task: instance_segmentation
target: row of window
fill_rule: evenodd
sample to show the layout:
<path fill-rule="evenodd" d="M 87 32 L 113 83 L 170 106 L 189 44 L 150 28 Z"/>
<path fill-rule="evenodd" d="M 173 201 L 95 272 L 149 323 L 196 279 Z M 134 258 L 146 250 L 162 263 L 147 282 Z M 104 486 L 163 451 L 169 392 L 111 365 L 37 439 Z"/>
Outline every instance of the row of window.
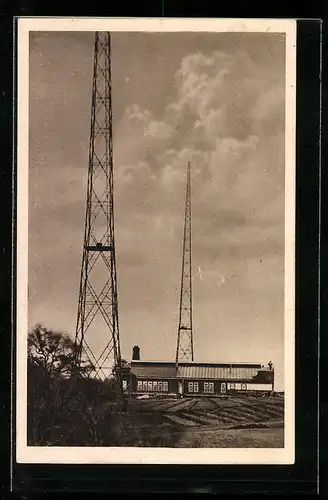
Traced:
<path fill-rule="evenodd" d="M 167 392 L 168 390 L 168 382 L 164 381 L 138 381 L 137 386 L 137 390 L 140 391 L 152 391 Z"/>
<path fill-rule="evenodd" d="M 192 393 L 196 393 L 199 392 L 199 383 L 197 382 L 189 382 L 188 385 L 188 392 Z M 204 382 L 204 392 L 207 393 L 214 393 L 214 383 L 212 382 Z"/>
<path fill-rule="evenodd" d="M 247 390 L 247 384 L 241 383 L 228 383 L 227 386 L 228 390 Z"/>
<path fill-rule="evenodd" d="M 246 384 L 234 383 L 221 383 L 221 392 L 225 392 L 227 390 L 225 389 L 232 390 L 244 390 L 248 389 Z M 199 392 L 199 383 L 197 382 L 189 382 L 188 385 L 188 392 L 193 393 Z M 214 383 L 212 382 L 204 382 L 204 393 L 214 393 Z"/>
<path fill-rule="evenodd" d="M 161 392 L 168 392 L 168 381 L 137 381 L 137 390 L 145 392 L 145 391 L 150 392 L 156 391 Z M 242 383 L 221 383 L 221 392 L 226 392 L 226 389 L 231 390 L 247 390 L 247 385 Z M 204 382 L 203 387 L 204 393 L 213 394 L 215 389 L 214 382 Z M 188 382 L 188 393 L 199 393 L 199 382 Z M 123 389 L 127 389 L 127 382 L 123 380 Z"/>
<path fill-rule="evenodd" d="M 168 382 L 164 381 L 138 381 L 137 386 L 137 391 L 151 391 L 168 392 Z M 188 382 L 188 392 L 193 393 L 199 392 L 199 382 Z M 204 393 L 214 393 L 214 382 L 204 382 Z"/>

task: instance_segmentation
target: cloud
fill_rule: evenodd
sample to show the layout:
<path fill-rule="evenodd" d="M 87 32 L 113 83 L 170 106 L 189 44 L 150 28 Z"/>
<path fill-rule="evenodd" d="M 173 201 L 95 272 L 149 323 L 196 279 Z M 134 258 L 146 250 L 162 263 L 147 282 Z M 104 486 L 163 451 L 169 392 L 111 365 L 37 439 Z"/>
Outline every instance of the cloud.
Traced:
<path fill-rule="evenodd" d="M 150 179 L 151 175 L 151 171 L 149 165 L 143 161 L 139 161 L 138 163 L 134 163 L 119 165 L 119 168 L 115 171 L 117 172 L 116 177 L 117 182 L 119 188 L 123 185 L 134 185 L 134 187 L 136 183 L 142 183 L 142 181 L 146 179 Z"/>
<path fill-rule="evenodd" d="M 234 53 L 215 52 L 210 56 L 199 53 L 188 56 L 182 60 L 180 69 L 176 72 L 177 100 L 167 106 L 166 111 L 170 114 L 180 115 L 184 112 L 192 113 L 196 118 L 194 122 L 194 139 L 199 139 L 202 133 L 205 142 L 210 142 L 218 136 L 232 136 L 245 139 L 248 135 L 258 135 L 259 121 L 268 119 L 271 113 L 278 111 L 279 116 L 283 116 L 282 109 L 284 97 L 284 87 L 276 72 L 272 71 L 266 64 L 257 64 L 252 61 L 246 51 L 239 50 Z"/>
<path fill-rule="evenodd" d="M 142 182 L 153 190 L 145 208 L 156 215 L 164 197 L 177 205 L 184 196 L 187 162 L 192 161 L 193 192 L 195 224 L 200 220 L 220 220 L 222 231 L 231 230 L 232 221 L 242 221 L 250 231 L 266 216 L 274 228 L 283 221 L 284 160 L 282 152 L 284 147 L 283 121 L 284 117 L 284 82 L 266 65 L 265 69 L 258 63 L 252 61 L 246 52 L 238 50 L 233 53 L 218 51 L 209 54 L 195 53 L 183 58 L 174 78 L 176 94 L 175 100 L 166 105 L 162 117 L 157 117 L 148 109 L 141 109 L 135 104 L 126 110 L 132 137 L 139 137 L 135 152 L 149 167 L 128 169 L 128 183 Z M 230 221 L 218 214 L 234 214 Z M 274 121 L 273 135 L 269 133 Z M 281 241 L 282 231 L 276 236 Z M 213 232 L 214 224 L 207 229 Z"/>
<path fill-rule="evenodd" d="M 174 130 L 173 126 L 163 121 L 153 120 L 151 121 L 150 121 L 145 131 L 145 134 L 155 139 L 161 139 L 165 140 L 170 138 L 173 134 Z"/>
<path fill-rule="evenodd" d="M 140 135 L 154 139 L 168 139 L 172 134 L 174 129 L 170 124 L 160 120 L 154 119 L 152 113 L 146 108 L 142 110 L 138 104 L 132 104 L 125 110 L 123 118 L 127 123 L 129 130 L 138 128 Z"/>
<path fill-rule="evenodd" d="M 146 122 L 146 124 L 151 116 L 150 110 L 146 109 L 141 109 L 137 104 L 133 104 L 126 108 L 124 115 L 125 113 L 125 118 L 129 121 L 133 121 L 137 123 L 139 125 L 140 122 Z"/>
<path fill-rule="evenodd" d="M 220 52 L 215 52 L 209 57 L 199 53 L 185 57 L 182 61 L 180 69 L 176 72 L 176 78 L 178 85 L 179 105 L 175 108 L 180 110 L 185 106 L 193 113 L 202 117 L 208 112 L 215 102 L 219 102 L 220 96 L 224 87 L 224 82 L 230 72 L 235 60 L 233 56 Z"/>
<path fill-rule="evenodd" d="M 126 286 L 133 279 L 129 273 L 143 266 L 145 276 L 155 272 L 166 295 L 174 286 L 174 271 L 178 270 L 180 262 L 187 161 L 192 164 L 193 260 L 202 269 L 203 282 L 196 272 L 196 278 L 214 295 L 223 284 L 219 278 L 223 273 L 228 294 L 236 295 L 236 289 L 254 293 L 271 283 L 270 295 L 280 290 L 283 277 L 284 232 L 283 227 L 284 201 L 284 84 L 266 63 L 253 62 L 244 51 L 240 50 L 233 53 L 217 52 L 206 54 L 196 53 L 183 58 L 174 78 L 175 94 L 171 90 L 171 101 L 160 110 L 148 106 L 143 108 L 134 103 L 125 110 L 120 126 L 123 153 L 116 162 L 116 208 L 117 228 L 129 227 L 129 231 L 117 230 L 117 241 L 121 249 L 119 261 L 128 271 L 121 271 L 122 286 Z M 124 256 L 127 244 L 134 249 L 136 262 Z M 271 267 L 266 263 L 276 259 L 275 281 L 270 280 Z M 159 262 L 165 263 L 170 255 L 171 267 L 157 267 Z M 148 256 L 142 261 L 140 255 Z"/>

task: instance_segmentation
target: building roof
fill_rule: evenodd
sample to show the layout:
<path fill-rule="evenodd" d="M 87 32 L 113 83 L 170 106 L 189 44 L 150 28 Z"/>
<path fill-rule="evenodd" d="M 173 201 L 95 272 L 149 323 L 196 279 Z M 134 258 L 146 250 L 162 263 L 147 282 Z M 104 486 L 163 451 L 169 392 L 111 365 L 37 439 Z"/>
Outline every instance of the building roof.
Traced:
<path fill-rule="evenodd" d="M 151 362 L 135 361 L 131 361 L 131 369 L 133 374 L 138 377 L 153 378 L 176 378 L 177 375 L 175 363 L 159 362 Z"/>
<path fill-rule="evenodd" d="M 200 363 L 192 362 L 180 363 L 178 367 L 172 362 L 162 362 L 138 361 L 131 362 L 131 370 L 134 375 L 139 378 L 175 378 L 194 379 L 239 380 L 249 381 L 257 378 L 260 372 L 270 372 L 259 363 Z M 273 374 L 273 370 L 269 373 Z"/>
<path fill-rule="evenodd" d="M 257 375 L 259 368 L 257 367 L 248 367 L 240 366 L 242 367 L 226 366 L 186 366 L 180 365 L 178 369 L 178 377 L 192 379 L 192 378 L 199 379 L 214 379 L 237 380 L 248 380 L 252 378 Z"/>

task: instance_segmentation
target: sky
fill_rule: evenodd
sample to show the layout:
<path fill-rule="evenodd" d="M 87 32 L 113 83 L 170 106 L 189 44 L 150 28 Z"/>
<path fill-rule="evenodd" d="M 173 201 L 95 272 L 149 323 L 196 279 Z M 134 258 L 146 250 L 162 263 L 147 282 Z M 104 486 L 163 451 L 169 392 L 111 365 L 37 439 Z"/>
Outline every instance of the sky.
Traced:
<path fill-rule="evenodd" d="M 133 345 L 140 345 L 143 360 L 174 360 L 178 325 L 186 171 L 187 162 L 191 161 L 192 203 L 193 331 L 195 360 L 219 362 L 273 362 L 276 370 L 276 389 L 283 390 L 284 362 L 284 302 L 285 44 L 284 35 L 271 33 L 126 33 L 112 33 L 112 74 L 115 230 L 121 351 L 124 358 L 131 359 Z M 94 33 L 88 32 L 32 32 L 30 37 L 29 240 L 29 328 L 40 322 L 49 328 L 63 330 L 74 337 L 83 241 L 90 123 Z"/>

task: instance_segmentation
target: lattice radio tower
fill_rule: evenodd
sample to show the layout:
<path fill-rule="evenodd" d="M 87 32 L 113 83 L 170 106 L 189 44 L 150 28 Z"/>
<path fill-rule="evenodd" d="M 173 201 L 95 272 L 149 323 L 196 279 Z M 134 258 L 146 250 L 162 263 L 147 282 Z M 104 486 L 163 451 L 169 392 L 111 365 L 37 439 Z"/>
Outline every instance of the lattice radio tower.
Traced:
<path fill-rule="evenodd" d="M 105 32 L 96 32 L 95 36 L 90 139 L 84 240 L 75 341 L 78 365 L 81 369 L 82 362 L 87 362 L 93 366 L 90 376 L 102 380 L 109 380 L 115 374 L 121 387 L 120 369 L 112 370 L 121 366 L 118 314 L 117 286 L 114 231 L 113 175 L 112 127 L 111 70 L 110 34 Z"/>
<path fill-rule="evenodd" d="M 185 214 L 184 223 L 183 246 L 182 271 L 181 281 L 180 302 L 179 320 L 177 344 L 176 357 L 176 366 L 182 361 L 194 361 L 193 344 L 192 309 L 192 277 L 191 254 L 191 183 L 190 162 L 188 162 L 187 171 L 187 184 L 186 191 Z"/>

